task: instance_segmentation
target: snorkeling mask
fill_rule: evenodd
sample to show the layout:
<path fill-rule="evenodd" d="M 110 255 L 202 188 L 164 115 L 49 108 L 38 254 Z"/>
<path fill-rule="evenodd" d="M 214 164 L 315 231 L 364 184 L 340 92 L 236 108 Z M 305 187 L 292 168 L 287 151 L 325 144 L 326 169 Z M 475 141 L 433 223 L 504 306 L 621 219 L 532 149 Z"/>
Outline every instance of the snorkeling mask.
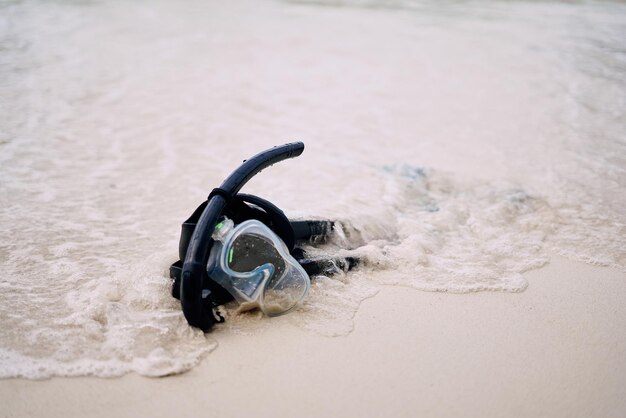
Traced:
<path fill-rule="evenodd" d="M 239 302 L 243 309 L 258 307 L 268 316 L 276 316 L 286 313 L 295 307 L 306 295 L 310 286 L 310 280 L 308 274 L 289 253 L 288 249 L 278 236 L 258 220 L 248 220 L 235 227 L 231 219 L 227 219 L 217 225 L 213 235 L 214 243 L 207 266 L 208 275 L 225 289 Z"/>
<path fill-rule="evenodd" d="M 267 316 L 274 316 L 290 312 L 306 295 L 310 286 L 310 275 L 322 274 L 326 275 L 349 270 L 359 262 L 356 258 L 320 259 L 310 258 L 298 244 L 324 241 L 334 228 L 334 222 L 322 220 L 306 221 L 290 221 L 280 209 L 268 201 L 256 196 L 239 193 L 240 189 L 257 173 L 275 163 L 301 155 L 304 149 L 302 141 L 271 148 L 260 153 L 247 160 L 224 181 L 219 188 L 213 189 L 209 196 L 183 224 L 179 246 L 180 259 L 170 267 L 170 276 L 173 280 L 172 295 L 181 301 L 183 313 L 189 324 L 208 332 L 215 323 L 224 321 L 216 307 L 234 299 L 241 305 L 241 309 L 260 308 Z"/>

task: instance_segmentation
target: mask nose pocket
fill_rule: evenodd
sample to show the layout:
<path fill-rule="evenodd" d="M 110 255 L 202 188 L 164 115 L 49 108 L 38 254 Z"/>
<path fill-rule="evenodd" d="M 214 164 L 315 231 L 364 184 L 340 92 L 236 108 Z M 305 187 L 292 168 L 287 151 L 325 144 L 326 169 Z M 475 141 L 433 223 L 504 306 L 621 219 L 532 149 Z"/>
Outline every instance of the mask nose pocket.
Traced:
<path fill-rule="evenodd" d="M 261 266 L 248 273 L 236 273 L 231 276 L 231 286 L 248 300 L 246 301 L 257 299 L 263 287 L 263 284 L 269 280 L 274 273 L 275 269 L 271 263 L 267 263 Z"/>

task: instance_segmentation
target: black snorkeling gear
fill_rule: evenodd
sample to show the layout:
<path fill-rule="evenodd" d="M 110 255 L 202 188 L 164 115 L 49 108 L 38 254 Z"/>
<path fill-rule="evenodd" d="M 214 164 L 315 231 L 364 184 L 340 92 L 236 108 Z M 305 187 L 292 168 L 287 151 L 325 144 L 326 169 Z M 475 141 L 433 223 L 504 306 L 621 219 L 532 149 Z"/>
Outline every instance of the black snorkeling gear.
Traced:
<path fill-rule="evenodd" d="M 271 315 L 272 309 L 268 301 L 279 303 L 281 299 L 278 295 L 290 294 L 289 304 L 276 312 L 283 313 L 295 306 L 293 300 L 304 297 L 308 288 L 309 276 L 333 274 L 341 270 L 346 272 L 359 263 L 356 258 L 320 259 L 311 259 L 299 245 L 308 242 L 323 242 L 334 229 L 333 221 L 318 220 L 310 221 L 290 221 L 280 209 L 268 201 L 257 196 L 238 193 L 246 182 L 263 169 L 283 160 L 297 157 L 303 153 L 304 145 L 301 141 L 270 148 L 248 159 L 216 188 L 182 225 L 179 247 L 179 260 L 170 267 L 170 276 L 173 280 L 172 295 L 180 300 L 185 317 L 190 325 L 208 332 L 215 323 L 224 321 L 216 307 L 234 299 L 239 301 L 260 300 L 259 308 Z"/>

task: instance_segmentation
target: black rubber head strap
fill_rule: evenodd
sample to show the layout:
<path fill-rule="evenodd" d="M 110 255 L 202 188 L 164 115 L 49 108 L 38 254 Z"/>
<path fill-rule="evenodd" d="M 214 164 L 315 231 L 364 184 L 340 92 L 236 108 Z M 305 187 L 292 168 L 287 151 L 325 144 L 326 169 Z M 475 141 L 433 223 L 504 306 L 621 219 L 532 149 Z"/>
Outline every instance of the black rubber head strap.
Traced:
<path fill-rule="evenodd" d="M 236 197 L 245 202 L 257 206 L 265 211 L 267 219 L 264 223 L 282 239 L 290 252 L 294 249 L 295 243 L 295 237 L 293 229 L 290 222 L 282 210 L 270 202 L 264 199 L 254 195 L 244 194 L 239 193 Z"/>

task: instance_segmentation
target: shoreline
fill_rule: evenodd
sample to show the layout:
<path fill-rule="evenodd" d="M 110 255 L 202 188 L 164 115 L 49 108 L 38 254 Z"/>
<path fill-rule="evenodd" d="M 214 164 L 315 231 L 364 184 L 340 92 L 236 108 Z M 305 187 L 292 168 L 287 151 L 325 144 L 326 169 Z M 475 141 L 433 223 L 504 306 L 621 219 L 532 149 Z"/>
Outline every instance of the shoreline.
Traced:
<path fill-rule="evenodd" d="M 342 337 L 324 337 L 281 321 L 253 335 L 221 334 L 216 337 L 220 345 L 189 373 L 161 378 L 149 378 L 131 374 L 118 378 L 75 377 L 33 381 L 22 379 L 0 380 L 0 401 L 7 417 L 38 416 L 54 417 L 103 416 L 220 416 L 378 416 L 385 414 L 392 416 L 623 416 L 626 411 L 626 283 L 624 272 L 609 268 L 597 267 L 554 256 L 546 267 L 523 274 L 531 285 L 522 293 L 484 292 L 463 294 L 426 292 L 404 287 L 386 286 L 375 296 L 364 301 L 355 316 L 354 332 Z"/>

